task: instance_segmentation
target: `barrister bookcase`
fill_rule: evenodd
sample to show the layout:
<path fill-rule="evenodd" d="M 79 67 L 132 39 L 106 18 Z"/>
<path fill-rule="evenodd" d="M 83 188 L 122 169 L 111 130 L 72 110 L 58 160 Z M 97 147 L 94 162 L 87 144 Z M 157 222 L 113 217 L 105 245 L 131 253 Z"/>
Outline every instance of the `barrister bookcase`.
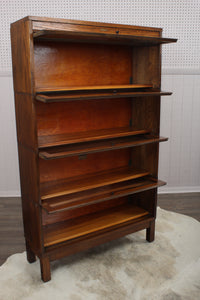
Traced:
<path fill-rule="evenodd" d="M 34 262 L 37 256 L 40 260 L 42 280 L 47 281 L 51 279 L 50 262 L 60 258 L 95 246 L 146 228 L 146 239 L 149 243 L 154 240 L 156 213 L 157 187 L 166 184 L 158 179 L 158 165 L 159 143 L 168 139 L 159 135 L 160 111 L 160 97 L 172 94 L 161 90 L 161 44 L 176 42 L 176 39 L 162 38 L 162 29 L 156 28 L 37 17 L 26 17 L 11 24 L 12 58 L 19 161 L 20 171 L 24 233 L 26 242 L 27 258 L 30 263 Z"/>

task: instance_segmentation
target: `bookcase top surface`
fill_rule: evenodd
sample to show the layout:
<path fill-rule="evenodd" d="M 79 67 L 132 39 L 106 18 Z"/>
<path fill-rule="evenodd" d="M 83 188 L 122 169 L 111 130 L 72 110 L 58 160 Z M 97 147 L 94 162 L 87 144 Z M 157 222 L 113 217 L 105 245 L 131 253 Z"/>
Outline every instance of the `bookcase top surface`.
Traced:
<path fill-rule="evenodd" d="M 58 23 L 70 24 L 85 25 L 95 26 L 110 27 L 115 27 L 127 29 L 137 29 L 141 30 L 150 31 L 162 32 L 162 28 L 154 27 L 147 27 L 143 26 L 129 25 L 114 23 L 97 22 L 81 20 L 77 20 L 58 18 L 41 17 L 37 16 L 27 16 L 17 21 L 12 23 L 13 24 L 19 21 L 27 21 L 25 20 L 37 21 L 41 22 Z"/>
<path fill-rule="evenodd" d="M 162 38 L 162 28 L 148 27 L 139 26 L 97 22 L 63 19 L 56 18 L 38 17 L 28 16 L 16 22 L 11 24 L 11 28 L 17 23 L 26 22 L 30 22 L 31 26 L 31 30 L 35 39 L 41 38 L 39 39 L 64 40 L 78 40 L 84 42 L 89 42 L 92 40 L 97 43 L 108 43 L 128 45 L 144 46 L 157 45 L 159 44 L 176 42 L 178 39 L 166 38 Z"/>

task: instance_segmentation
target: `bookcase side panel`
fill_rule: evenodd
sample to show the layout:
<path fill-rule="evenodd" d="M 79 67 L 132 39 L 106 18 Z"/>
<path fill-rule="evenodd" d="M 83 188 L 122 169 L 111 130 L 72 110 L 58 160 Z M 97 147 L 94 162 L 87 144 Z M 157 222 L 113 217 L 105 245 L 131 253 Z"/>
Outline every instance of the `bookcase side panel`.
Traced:
<path fill-rule="evenodd" d="M 34 103 L 33 99 L 34 83 L 33 76 L 34 78 L 33 59 L 33 46 L 31 22 L 27 20 L 21 20 L 11 25 L 11 38 L 12 50 L 13 72 L 14 89 L 15 95 L 15 107 L 19 161 L 21 192 L 23 217 L 24 227 L 24 231 L 26 242 L 32 251 L 39 256 L 43 252 L 41 226 L 41 213 L 39 205 L 39 184 L 37 138 L 37 134 Z"/>
<path fill-rule="evenodd" d="M 160 99 L 159 95 L 154 97 L 136 98 L 132 100 L 132 122 L 134 127 L 138 129 L 142 128 L 150 130 L 150 134 L 155 136 L 159 136 L 160 124 Z M 139 167 L 142 169 L 148 170 L 153 177 L 158 178 L 158 168 L 159 146 L 159 142 L 154 144 L 150 144 L 132 148 L 132 165 L 135 169 Z"/>
<path fill-rule="evenodd" d="M 133 83 L 153 84 L 153 87 L 160 89 L 161 85 L 161 45 L 145 47 L 133 47 Z M 150 134 L 157 136 L 159 136 L 160 126 L 160 96 L 151 96 L 144 98 L 136 98 L 132 99 L 132 123 L 134 127 L 138 129 L 143 128 L 150 130 Z M 158 174 L 158 164 L 159 148 L 159 144 L 154 144 L 150 145 L 146 145 L 132 149 L 132 162 L 135 167 L 141 166 L 141 168 L 144 168 L 150 171 L 152 175 L 157 178 Z M 160 36 L 163 34 L 160 32 Z"/>
<path fill-rule="evenodd" d="M 161 89 L 161 45 L 145 47 L 133 47 L 133 83 L 153 84 L 154 89 L 155 88 Z M 149 133 L 155 136 L 159 136 L 160 128 L 160 96 L 152 96 L 145 98 L 138 98 L 132 99 L 132 122 L 133 126 L 139 129 L 144 128 L 151 131 Z M 152 144 L 136 147 L 132 149 L 132 165 L 135 169 L 139 167 L 148 170 L 153 177 L 158 178 L 158 169 L 159 147 L 159 143 L 155 144 Z M 149 191 L 139 193 L 138 195 L 133 195 L 132 200 L 137 202 L 138 205 L 149 211 L 152 217 L 156 218 L 157 194 L 157 188 Z M 160 37 L 162 34 L 160 31 Z"/>
<path fill-rule="evenodd" d="M 133 72 L 132 70 L 133 83 L 148 84 L 152 84 L 154 88 L 160 88 L 161 84 L 161 55 L 160 50 L 161 52 L 161 47 L 162 46 L 159 45 L 155 46 L 148 46 L 150 47 L 145 46 L 133 47 Z"/>
<path fill-rule="evenodd" d="M 37 128 L 35 114 L 35 107 L 32 95 L 31 94 L 21 93 L 15 92 L 15 111 L 16 119 L 17 137 L 18 143 L 19 143 L 29 148 L 33 151 L 37 152 L 38 143 L 37 140 Z"/>
<path fill-rule="evenodd" d="M 18 146 L 19 157 L 20 171 L 21 193 L 22 203 L 23 217 L 24 229 L 25 237 L 29 244 L 32 250 L 39 256 L 43 251 L 43 242 L 41 227 L 41 210 L 39 204 L 39 191 L 37 169 L 37 154 L 23 145 Z"/>
<path fill-rule="evenodd" d="M 33 69 L 33 45 L 32 30 L 32 26 L 31 21 L 22 20 L 15 23 L 11 24 L 11 38 L 12 58 L 13 76 L 14 88 L 15 92 L 26 93 L 32 93 L 34 88 Z"/>

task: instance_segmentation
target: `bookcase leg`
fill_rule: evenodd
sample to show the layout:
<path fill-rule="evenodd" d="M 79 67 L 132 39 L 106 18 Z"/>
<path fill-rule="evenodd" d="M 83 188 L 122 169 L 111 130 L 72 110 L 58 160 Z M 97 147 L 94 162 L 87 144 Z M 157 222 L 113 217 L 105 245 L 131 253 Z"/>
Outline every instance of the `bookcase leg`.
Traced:
<path fill-rule="evenodd" d="M 32 263 L 36 261 L 36 257 L 32 250 L 31 249 L 27 241 L 26 242 L 26 249 L 27 259 L 29 263 Z"/>
<path fill-rule="evenodd" d="M 155 237 L 155 221 L 156 220 L 152 221 L 150 227 L 146 229 L 146 240 L 149 242 L 153 242 Z"/>
<path fill-rule="evenodd" d="M 44 257 L 40 258 L 41 276 L 42 280 L 45 282 L 49 281 L 50 279 L 51 281 L 51 274 L 50 265 L 50 261 L 48 257 Z"/>

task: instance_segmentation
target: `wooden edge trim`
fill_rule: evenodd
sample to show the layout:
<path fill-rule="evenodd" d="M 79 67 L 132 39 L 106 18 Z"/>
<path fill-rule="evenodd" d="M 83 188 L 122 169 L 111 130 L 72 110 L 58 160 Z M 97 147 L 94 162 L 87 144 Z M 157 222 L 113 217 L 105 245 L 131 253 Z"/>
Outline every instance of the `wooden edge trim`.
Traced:
<path fill-rule="evenodd" d="M 30 20 L 35 21 L 46 22 L 59 23 L 79 25 L 99 26 L 106 27 L 111 27 L 111 28 L 115 27 L 127 29 L 137 29 L 147 31 L 155 31 L 162 32 L 163 29 L 158 27 L 149 27 L 133 25 L 121 24 L 111 23 L 101 22 L 97 22 L 81 20 L 77 20 L 60 18 L 54 18 L 42 17 L 32 16 L 28 16 L 22 19 L 26 20 Z"/>

